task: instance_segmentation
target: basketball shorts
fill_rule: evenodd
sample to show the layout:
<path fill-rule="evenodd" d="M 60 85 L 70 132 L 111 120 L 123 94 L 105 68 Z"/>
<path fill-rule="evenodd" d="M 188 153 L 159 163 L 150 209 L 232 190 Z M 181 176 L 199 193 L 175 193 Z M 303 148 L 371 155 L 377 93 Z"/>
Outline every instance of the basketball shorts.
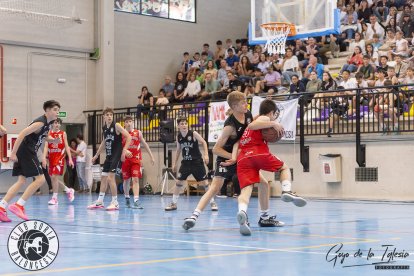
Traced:
<path fill-rule="evenodd" d="M 43 174 L 42 167 L 35 152 L 33 152 L 25 147 L 26 146 L 22 145 L 21 146 L 18 151 L 17 154 L 18 161 L 14 163 L 12 172 L 12 176 L 23 176 L 27 178 L 29 177 L 33 177 L 38 176 Z"/>
<path fill-rule="evenodd" d="M 190 162 L 182 162 L 177 177 L 178 180 L 185 180 L 192 174 L 196 181 L 202 181 L 206 179 L 207 175 L 205 167 L 203 161 L 194 163 L 194 161 Z"/>
<path fill-rule="evenodd" d="M 247 186 L 255 184 L 260 182 L 260 177 L 259 173 L 261 169 L 262 170 L 273 172 L 279 171 L 283 166 L 284 162 L 271 153 L 267 153 L 267 154 L 251 156 L 242 158 L 237 162 L 237 173 L 239 181 L 240 187 L 242 189 Z"/>
<path fill-rule="evenodd" d="M 49 165 L 49 169 L 48 171 L 49 175 L 59 175 L 59 176 L 63 175 L 65 166 L 63 159 L 57 164 L 55 165 Z"/>
<path fill-rule="evenodd" d="M 107 158 L 104 163 L 102 171 L 102 176 L 108 176 L 109 173 L 114 173 L 118 175 L 121 175 L 121 169 L 122 163 L 120 160 L 120 158 Z"/>
<path fill-rule="evenodd" d="M 134 162 L 129 159 L 126 159 L 122 164 L 122 176 L 124 180 L 126 180 L 132 178 L 142 178 L 142 168 L 140 164 L 141 163 Z"/>
<path fill-rule="evenodd" d="M 221 166 L 220 163 L 225 161 L 223 160 L 218 159 L 216 162 L 216 169 L 214 175 L 216 177 L 221 177 L 227 180 L 230 180 L 231 182 L 233 175 L 235 175 L 237 172 L 237 168 L 236 164 L 229 166 Z"/>

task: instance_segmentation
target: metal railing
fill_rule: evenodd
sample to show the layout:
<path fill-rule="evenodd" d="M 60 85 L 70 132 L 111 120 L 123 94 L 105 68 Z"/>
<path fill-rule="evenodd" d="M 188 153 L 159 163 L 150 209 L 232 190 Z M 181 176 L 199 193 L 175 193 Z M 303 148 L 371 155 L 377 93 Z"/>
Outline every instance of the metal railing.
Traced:
<path fill-rule="evenodd" d="M 299 97 L 299 103 L 297 117 L 297 135 L 300 141 L 301 151 L 301 159 L 305 172 L 309 165 L 309 148 L 305 144 L 305 137 L 320 135 L 354 135 L 357 149 L 357 161 L 360 166 L 365 166 L 365 147 L 361 143 L 361 135 L 370 133 L 397 134 L 414 132 L 414 92 L 413 85 L 402 85 L 383 87 L 359 88 L 344 90 L 323 91 L 314 93 L 306 93 L 274 95 L 273 98 L 277 100 L 283 100 L 294 97 Z M 158 142 L 160 135 L 160 120 L 174 120 L 179 116 L 187 116 L 189 123 L 189 128 L 198 132 L 208 141 L 208 131 L 210 102 L 196 102 L 180 104 L 172 104 L 161 107 L 148 107 L 141 113 L 137 115 L 137 107 L 120 108 L 114 109 L 114 118 L 115 122 L 121 122 L 126 115 L 133 116 L 135 128 L 142 131 L 144 137 L 147 142 Z M 96 150 L 96 145 L 100 143 L 102 138 L 102 128 L 103 120 L 102 110 L 89 110 L 84 112 L 88 117 L 89 136 L 88 143 L 93 145 L 94 153 Z M 248 98 L 249 106 L 252 98 Z"/>

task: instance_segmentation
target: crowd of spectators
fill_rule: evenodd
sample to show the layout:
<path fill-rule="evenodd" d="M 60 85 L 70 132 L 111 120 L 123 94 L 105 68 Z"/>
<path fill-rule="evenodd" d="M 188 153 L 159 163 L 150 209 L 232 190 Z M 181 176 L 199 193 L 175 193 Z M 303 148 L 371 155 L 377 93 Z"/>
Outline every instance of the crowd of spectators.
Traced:
<path fill-rule="evenodd" d="M 286 44 L 286 54 L 282 56 L 278 54 L 270 55 L 259 45 L 249 45 L 246 39 L 236 39 L 234 45 L 232 39 L 226 39 L 224 44 L 221 40 L 216 41 L 215 49 L 211 49 L 209 44 L 204 44 L 200 52 L 190 53 L 184 52 L 181 64 L 176 65 L 178 70 L 174 80 L 169 76 L 165 76 L 165 82 L 159 91 L 161 100 L 154 100 L 154 96 L 149 92 L 147 87 L 142 87 L 142 93 L 139 97 L 139 111 L 148 112 L 152 118 L 151 106 L 171 103 L 184 103 L 220 99 L 225 99 L 228 93 L 235 90 L 242 92 L 248 97 L 255 95 L 273 95 L 306 92 L 317 93 L 314 102 L 323 103 L 318 92 L 332 90 L 342 87 L 348 89 L 364 86 L 368 87 L 384 85 L 387 80 L 393 85 L 414 83 L 413 73 L 414 63 L 413 50 L 414 38 L 414 0 L 337 0 L 340 11 L 341 33 L 299 40 L 288 40 Z M 336 57 L 343 51 L 350 52 L 338 75 L 329 74 L 326 65 L 329 59 Z M 338 108 L 336 114 L 343 115 L 354 111 L 340 112 Z"/>

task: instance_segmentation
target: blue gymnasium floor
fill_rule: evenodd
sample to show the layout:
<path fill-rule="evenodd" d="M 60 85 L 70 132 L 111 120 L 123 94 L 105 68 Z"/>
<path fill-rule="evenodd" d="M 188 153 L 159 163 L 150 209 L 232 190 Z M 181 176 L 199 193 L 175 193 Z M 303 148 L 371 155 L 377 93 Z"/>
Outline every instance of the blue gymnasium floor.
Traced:
<path fill-rule="evenodd" d="M 141 198 L 145 210 L 122 209 L 118 212 L 94 211 L 85 210 L 87 205 L 97 196 L 78 195 L 73 204 L 68 204 L 64 195 L 60 195 L 60 205 L 56 207 L 47 206 L 48 196 L 34 196 L 27 204 L 29 218 L 43 220 L 51 225 L 58 234 L 60 245 L 59 254 L 52 265 L 41 271 L 29 272 L 19 268 L 10 260 L 7 249 L 7 240 L 12 228 L 20 221 L 12 214 L 13 223 L 0 223 L 0 275 L 50 274 L 57 275 L 241 275 L 414 275 L 414 205 L 409 203 L 310 200 L 305 208 L 299 208 L 290 203 L 285 203 L 277 199 L 271 199 L 271 209 L 278 212 L 278 218 L 287 224 L 282 228 L 257 228 L 257 198 L 253 198 L 248 211 L 253 231 L 252 237 L 240 236 L 235 216 L 237 211 L 236 198 L 217 199 L 220 211 L 214 214 L 209 210 L 203 212 L 194 228 L 186 233 L 181 227 L 184 218 L 190 215 L 200 197 L 180 197 L 178 211 L 166 213 L 162 207 L 169 202 L 170 197 L 149 196 Z M 385 249 L 382 245 L 393 245 L 387 252 L 396 249 L 411 253 L 406 259 L 395 259 L 393 265 L 409 265 L 411 270 L 375 270 L 372 263 L 380 262 Z M 341 265 L 339 257 L 336 266 L 326 260 L 329 249 L 339 243 L 343 244 L 342 253 L 348 252 L 350 256 Z M 363 256 L 355 259 L 354 254 L 360 248 Z M 368 260 L 366 256 L 370 248 L 374 256 Z M 328 259 L 334 259 L 335 247 Z M 348 265 L 362 265 L 354 267 L 343 267 Z M 120 197 L 121 207 L 125 202 Z M 110 200 L 107 195 L 106 202 Z"/>

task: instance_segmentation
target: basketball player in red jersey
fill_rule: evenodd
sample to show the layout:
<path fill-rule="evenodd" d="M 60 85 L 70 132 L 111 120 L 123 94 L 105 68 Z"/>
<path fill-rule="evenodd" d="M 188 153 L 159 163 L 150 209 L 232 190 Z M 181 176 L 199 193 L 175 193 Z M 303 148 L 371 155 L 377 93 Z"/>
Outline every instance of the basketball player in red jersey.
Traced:
<path fill-rule="evenodd" d="M 66 132 L 59 130 L 63 121 L 59 118 L 54 121 L 52 125 L 52 129 L 49 133 L 49 136 L 53 138 L 59 138 L 61 142 L 59 143 L 49 143 L 45 141 L 44 146 L 42 164 L 43 168 L 47 168 L 47 155 L 49 162 L 49 168 L 48 172 L 51 177 L 53 194 L 51 200 L 47 203 L 50 205 L 58 205 L 58 196 L 59 184 L 63 187 L 64 191 L 67 195 L 69 201 L 72 202 L 74 199 L 74 191 L 72 188 L 68 188 L 59 178 L 63 175 L 65 166 L 65 158 L 67 153 L 69 160 L 69 166 L 73 168 L 74 166 L 71 155 L 70 147 L 68 145 Z"/>
<path fill-rule="evenodd" d="M 133 128 L 134 124 L 133 120 L 131 116 L 126 116 L 124 120 L 124 125 L 126 132 L 127 130 L 131 137 L 131 142 L 127 150 L 133 155 L 130 157 L 125 156 L 125 160 L 122 165 L 123 187 L 126 200 L 126 207 L 136 209 L 143 209 L 139 200 L 139 178 L 142 178 L 142 158 L 141 145 L 143 146 L 150 156 L 151 160 L 151 164 L 154 165 L 155 161 L 152 153 L 150 149 L 143 136 L 141 131 Z M 130 187 L 131 178 L 132 178 L 134 201 L 133 205 L 131 206 L 129 193 Z M 122 145 L 125 147 L 126 139 L 123 135 L 122 140 Z"/>
<path fill-rule="evenodd" d="M 278 123 L 274 120 L 277 118 L 278 110 L 276 104 L 271 100 L 264 100 L 261 104 L 259 110 L 259 117 L 247 126 L 239 142 L 239 154 L 237 157 L 237 172 L 241 189 L 241 193 L 238 199 L 239 211 L 237 215 L 237 219 L 240 225 L 240 233 L 243 235 L 251 235 L 251 231 L 249 225 L 247 215 L 247 208 L 252 192 L 254 183 L 260 183 L 260 170 L 275 172 L 280 171 L 280 179 L 282 186 L 282 194 L 281 199 L 286 202 L 293 202 L 296 206 L 301 207 L 306 206 L 306 200 L 292 192 L 291 191 L 291 180 L 290 169 L 285 163 L 270 152 L 267 143 L 262 136 L 261 130 L 267 128 L 273 127 L 277 128 Z M 284 226 L 283 222 L 277 221 L 277 223 L 270 223 L 266 226 Z M 232 156 L 233 162 L 237 151 L 237 146 L 235 146 Z M 261 216 L 258 225 L 265 227 L 264 222 Z M 275 215 L 269 219 L 276 222 Z"/>

